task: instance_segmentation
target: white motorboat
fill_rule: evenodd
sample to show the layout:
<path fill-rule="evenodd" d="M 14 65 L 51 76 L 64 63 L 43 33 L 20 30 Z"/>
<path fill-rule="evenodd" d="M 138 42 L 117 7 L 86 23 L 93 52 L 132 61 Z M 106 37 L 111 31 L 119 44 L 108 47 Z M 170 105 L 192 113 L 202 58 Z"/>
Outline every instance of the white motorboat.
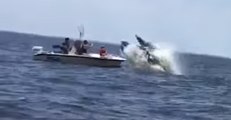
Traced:
<path fill-rule="evenodd" d="M 104 67 L 121 67 L 121 63 L 127 60 L 119 56 L 113 55 L 108 55 L 105 57 L 100 57 L 100 55 L 96 53 L 90 53 L 81 55 L 77 55 L 72 53 L 66 54 L 58 53 L 54 52 L 44 51 L 42 46 L 34 46 L 32 49 L 34 53 L 33 58 L 35 59 L 33 60 L 51 61 L 56 61 L 66 63 L 78 64 L 85 65 L 95 66 Z"/>

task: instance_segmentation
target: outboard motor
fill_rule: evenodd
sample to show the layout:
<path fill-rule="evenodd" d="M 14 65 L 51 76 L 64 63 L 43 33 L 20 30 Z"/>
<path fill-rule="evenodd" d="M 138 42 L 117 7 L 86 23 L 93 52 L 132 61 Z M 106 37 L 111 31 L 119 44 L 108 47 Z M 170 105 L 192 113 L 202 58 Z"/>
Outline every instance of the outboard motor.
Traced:
<path fill-rule="evenodd" d="M 32 48 L 32 52 L 35 54 L 44 52 L 43 51 L 43 47 L 41 46 L 33 46 Z"/>

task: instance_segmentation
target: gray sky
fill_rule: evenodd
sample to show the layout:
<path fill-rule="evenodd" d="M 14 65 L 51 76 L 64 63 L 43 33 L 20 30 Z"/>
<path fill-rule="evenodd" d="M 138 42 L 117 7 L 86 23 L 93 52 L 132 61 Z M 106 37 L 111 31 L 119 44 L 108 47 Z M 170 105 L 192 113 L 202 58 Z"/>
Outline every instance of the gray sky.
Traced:
<path fill-rule="evenodd" d="M 56 36 L 67 36 L 77 38 L 78 36 L 78 26 L 83 24 L 85 28 L 85 38 L 93 39 L 106 42 L 119 43 L 122 38 L 134 43 L 135 41 L 134 34 L 137 34 L 148 40 L 155 42 L 167 42 L 175 45 L 179 51 L 183 51 L 219 55 L 231 57 L 231 33 L 231 0 L 0 0 L 0 30 L 5 30 L 38 34 Z"/>

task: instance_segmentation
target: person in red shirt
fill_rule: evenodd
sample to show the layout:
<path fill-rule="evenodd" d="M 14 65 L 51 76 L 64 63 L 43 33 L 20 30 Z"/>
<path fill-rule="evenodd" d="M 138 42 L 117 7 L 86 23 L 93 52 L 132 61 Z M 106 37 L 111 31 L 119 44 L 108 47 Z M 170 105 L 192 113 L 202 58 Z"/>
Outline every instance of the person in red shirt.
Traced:
<path fill-rule="evenodd" d="M 99 51 L 100 57 L 105 57 L 107 55 L 107 51 L 104 46 L 102 46 Z"/>

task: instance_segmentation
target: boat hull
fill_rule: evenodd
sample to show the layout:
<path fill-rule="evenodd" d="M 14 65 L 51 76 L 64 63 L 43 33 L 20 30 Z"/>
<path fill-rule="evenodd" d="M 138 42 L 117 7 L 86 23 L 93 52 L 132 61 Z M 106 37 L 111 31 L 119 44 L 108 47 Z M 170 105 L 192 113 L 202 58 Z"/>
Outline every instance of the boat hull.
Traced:
<path fill-rule="evenodd" d="M 75 55 L 59 54 L 52 54 L 43 53 L 39 54 L 36 54 L 33 56 L 34 60 L 51 61 L 55 61 L 65 63 L 77 64 L 93 66 L 106 67 L 121 67 L 121 65 L 124 60 L 114 59 L 99 58 L 86 56 L 84 55 Z"/>

